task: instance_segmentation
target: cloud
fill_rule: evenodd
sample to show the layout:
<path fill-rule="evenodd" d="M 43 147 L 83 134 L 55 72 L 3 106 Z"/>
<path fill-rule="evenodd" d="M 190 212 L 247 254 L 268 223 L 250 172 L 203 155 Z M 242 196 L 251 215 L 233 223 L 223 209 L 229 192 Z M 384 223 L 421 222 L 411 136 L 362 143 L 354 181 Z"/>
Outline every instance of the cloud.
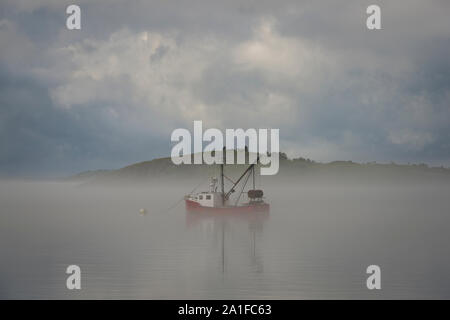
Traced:
<path fill-rule="evenodd" d="M 389 132 L 388 140 L 397 145 L 406 146 L 406 148 L 410 148 L 414 150 L 421 150 L 427 145 L 433 142 L 434 140 L 433 136 L 427 132 L 416 132 L 405 129 L 407 130 L 395 131 Z"/>
<path fill-rule="evenodd" d="M 113 33 L 106 41 L 97 41 L 93 39 L 87 39 L 64 48 L 55 49 L 64 53 L 64 61 L 71 65 L 64 79 L 49 90 L 55 105 L 62 108 L 82 107 L 87 104 L 104 104 L 113 108 L 117 116 L 122 117 L 124 121 L 142 119 L 143 123 L 158 129 L 162 117 L 167 123 L 161 127 L 166 127 L 168 122 L 191 121 L 208 115 L 204 111 L 206 107 L 194 94 L 193 87 L 201 80 L 203 71 L 211 64 L 215 63 L 217 54 L 221 52 L 219 45 L 216 41 L 189 39 L 177 41 L 175 36 L 149 32 L 134 33 L 126 29 Z"/>
<path fill-rule="evenodd" d="M 232 128 L 280 128 L 281 145 L 292 154 L 323 161 L 341 159 L 363 161 L 402 161 L 450 164 L 450 150 L 447 142 L 450 137 L 450 65 L 449 20 L 445 13 L 448 3 L 437 1 L 427 4 L 420 1 L 407 2 L 413 10 L 406 10 L 403 2 L 381 1 L 383 31 L 373 32 L 365 31 L 365 4 L 354 0 L 340 5 L 330 0 L 322 3 L 286 1 L 277 4 L 267 1 L 243 4 L 236 2 L 194 1 L 175 5 L 170 2 L 81 1 L 83 26 L 80 32 L 65 30 L 65 2 L 42 1 L 4 1 L 1 10 L 9 15 L 0 20 L 0 73 L 3 78 L 2 99 L 9 107 L 3 107 L 2 122 L 10 124 L 2 142 L 4 160 L 0 168 L 4 172 L 13 162 L 25 163 L 30 158 L 25 149 L 10 147 L 16 139 L 23 145 L 40 144 L 49 157 L 33 152 L 33 157 L 60 164 L 76 155 L 78 168 L 92 169 L 94 157 L 96 167 L 111 167 L 170 153 L 169 137 L 172 130 L 179 127 L 191 128 L 193 120 L 203 120 L 205 127 Z M 48 120 L 41 125 L 22 121 L 32 115 Z M 35 105 L 22 98 L 28 94 L 43 102 Z M 413 21 L 429 21 L 416 28 L 410 28 Z M 63 128 L 72 128 L 72 137 L 65 136 Z M 54 126 L 52 132 L 45 132 L 45 126 Z M 133 150 L 133 140 L 139 141 Z"/>
<path fill-rule="evenodd" d="M 289 37 L 285 37 L 277 33 L 274 29 L 275 20 L 264 19 L 255 29 L 253 38 L 238 45 L 234 51 L 234 61 L 245 70 L 259 70 L 267 73 L 269 81 L 278 74 L 283 77 L 288 77 L 291 81 L 300 76 L 307 77 L 312 75 L 312 71 L 319 65 L 326 63 L 325 58 L 319 48 L 313 46 L 304 39 Z"/>
<path fill-rule="evenodd" d="M 0 19 L 0 56 L 1 58 L 0 63 L 11 71 L 15 71 L 20 73 L 23 72 L 24 67 L 30 66 L 29 61 L 33 59 L 32 53 L 34 52 L 34 46 L 28 37 L 20 32 L 17 27 L 16 23 L 7 19 Z"/>
<path fill-rule="evenodd" d="M 310 60 L 318 61 L 320 56 L 314 55 L 311 48 L 295 39 L 285 39 L 271 30 L 272 26 L 263 22 L 254 33 L 255 40 L 235 44 L 218 41 L 207 36 L 177 38 L 177 34 L 154 33 L 147 31 L 136 33 L 126 29 L 115 32 L 106 40 L 85 39 L 69 46 L 55 49 L 54 56 L 60 56 L 60 61 L 72 68 L 64 68 L 56 64 L 44 73 L 50 75 L 66 70 L 64 77 L 55 87 L 50 89 L 51 96 L 56 106 L 63 108 L 82 107 L 86 104 L 98 103 L 106 104 L 112 107 L 118 116 L 135 112 L 146 115 L 143 119 L 150 121 L 156 118 L 155 123 L 149 122 L 156 130 L 161 119 L 168 123 L 177 123 L 188 125 L 195 119 L 202 119 L 211 126 L 224 126 L 239 119 L 253 119 L 253 125 L 266 118 L 267 125 L 285 125 L 296 112 L 292 92 L 287 92 L 284 86 L 304 91 L 306 86 L 312 87 L 312 80 L 306 76 L 315 72 Z M 292 52 L 291 61 L 281 63 L 276 58 L 277 52 Z M 246 83 L 259 78 L 261 72 L 265 73 L 260 87 L 250 86 Z M 250 48 L 256 44 L 265 52 L 253 53 Z M 303 68 L 293 71 L 293 66 L 297 64 L 302 59 Z M 226 97 L 217 91 L 225 89 L 221 86 L 228 86 L 228 91 Z M 242 87 L 238 88 L 229 83 L 240 80 Z M 241 121 L 240 125 L 249 125 L 248 121 Z M 215 77 L 212 89 L 210 77 Z M 278 44 L 283 44 L 282 48 L 277 49 Z M 303 51 L 303 57 L 298 54 Z M 214 93 L 221 97 L 214 97 Z"/>

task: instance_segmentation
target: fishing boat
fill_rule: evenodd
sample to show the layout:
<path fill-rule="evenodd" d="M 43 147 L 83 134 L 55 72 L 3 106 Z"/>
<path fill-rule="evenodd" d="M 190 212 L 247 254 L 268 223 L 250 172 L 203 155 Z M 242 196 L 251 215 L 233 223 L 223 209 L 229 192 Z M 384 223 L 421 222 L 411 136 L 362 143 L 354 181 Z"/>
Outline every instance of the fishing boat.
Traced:
<path fill-rule="evenodd" d="M 255 188 L 255 168 L 260 156 L 258 156 L 257 160 L 246 169 L 238 179 L 234 182 L 224 174 L 224 165 L 220 164 L 220 181 L 215 176 L 211 178 L 209 191 L 206 191 L 188 194 L 184 197 L 187 212 L 219 213 L 233 215 L 237 214 L 239 215 L 247 213 L 268 213 L 270 209 L 269 203 L 265 202 L 263 190 Z M 239 202 L 243 196 L 246 185 L 251 176 L 253 188 L 245 192 L 246 201 Z M 237 199 L 232 200 L 230 197 L 236 190 L 234 189 L 242 182 L 241 191 L 237 194 Z M 225 192 L 225 178 L 232 182 L 231 188 Z M 218 190 L 218 185 L 220 183 L 220 190 Z"/>

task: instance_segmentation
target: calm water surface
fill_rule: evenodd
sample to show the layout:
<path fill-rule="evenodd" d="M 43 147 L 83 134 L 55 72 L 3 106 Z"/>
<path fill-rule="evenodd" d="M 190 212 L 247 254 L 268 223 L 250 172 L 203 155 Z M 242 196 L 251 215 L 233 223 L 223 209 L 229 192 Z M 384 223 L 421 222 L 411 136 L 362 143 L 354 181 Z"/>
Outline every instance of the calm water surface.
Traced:
<path fill-rule="evenodd" d="M 287 186 L 271 186 L 265 190 L 272 207 L 269 217 L 236 218 L 212 217 L 206 218 L 186 214 L 182 203 L 167 213 L 167 209 L 191 188 L 157 185 L 139 188 L 88 188 L 61 182 L 9 182 L 0 182 L 0 298 L 7 299 L 21 298 L 42 299 L 52 298 L 73 299 L 123 298 L 128 299 L 201 299 L 260 299 L 433 298 L 450 298 L 450 266 L 449 243 L 450 186 L 425 184 L 416 185 L 364 184 L 335 185 L 327 184 Z M 369 291 L 366 287 L 366 267 L 372 264 L 380 265 L 382 272 L 382 291 Z M 66 267 L 71 264 L 80 265 L 82 273 L 82 289 L 77 291 L 66 290 Z M 148 210 L 146 215 L 139 215 L 140 207 Z"/>

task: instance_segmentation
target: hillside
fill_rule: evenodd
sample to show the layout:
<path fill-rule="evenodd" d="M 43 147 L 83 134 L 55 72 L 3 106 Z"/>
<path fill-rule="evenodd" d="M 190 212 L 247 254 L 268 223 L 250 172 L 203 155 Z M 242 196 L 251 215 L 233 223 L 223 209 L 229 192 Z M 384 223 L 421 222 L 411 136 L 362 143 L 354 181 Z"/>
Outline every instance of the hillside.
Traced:
<path fill-rule="evenodd" d="M 430 181 L 437 182 L 450 182 L 450 169 L 442 167 L 430 167 L 424 164 L 417 165 L 366 163 L 362 164 L 349 161 L 335 161 L 328 163 L 321 163 L 302 158 L 289 159 L 284 153 L 280 153 L 280 166 L 278 174 L 274 176 L 262 176 L 257 178 L 267 181 L 294 183 L 299 182 L 306 182 L 310 183 L 324 181 L 337 183 L 350 180 L 355 180 L 368 183 L 375 180 L 409 182 L 407 181 L 422 182 Z M 85 184 L 92 185 L 136 184 L 174 182 L 188 182 L 192 180 L 198 181 L 213 176 L 219 175 L 218 165 L 174 165 L 170 158 L 159 158 L 134 164 L 115 170 L 101 170 L 84 172 L 68 178 L 71 181 L 77 181 Z M 226 165 L 225 174 L 232 179 L 236 179 L 245 169 L 247 165 Z"/>

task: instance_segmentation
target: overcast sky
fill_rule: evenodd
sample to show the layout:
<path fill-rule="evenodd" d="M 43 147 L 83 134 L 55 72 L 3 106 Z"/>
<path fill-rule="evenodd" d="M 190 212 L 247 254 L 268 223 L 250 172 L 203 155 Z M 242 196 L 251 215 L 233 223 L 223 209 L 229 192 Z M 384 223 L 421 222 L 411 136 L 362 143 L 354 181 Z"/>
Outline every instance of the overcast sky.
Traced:
<path fill-rule="evenodd" d="M 279 128 L 281 149 L 291 157 L 301 156 L 320 161 L 344 160 L 413 163 L 450 166 L 450 1 L 399 0 L 395 1 L 263 1 L 154 1 L 82 0 L 74 1 L 42 0 L 2 0 L 0 4 L 0 176 L 22 176 L 66 174 L 92 169 L 112 168 L 171 154 L 170 134 L 177 127 L 192 129 L 194 120 L 203 120 L 203 127 L 232 128 Z M 371 4 L 381 5 L 382 30 L 370 31 L 366 29 L 366 7 Z M 80 5 L 82 30 L 77 31 L 66 30 L 66 6 L 74 3 Z"/>

